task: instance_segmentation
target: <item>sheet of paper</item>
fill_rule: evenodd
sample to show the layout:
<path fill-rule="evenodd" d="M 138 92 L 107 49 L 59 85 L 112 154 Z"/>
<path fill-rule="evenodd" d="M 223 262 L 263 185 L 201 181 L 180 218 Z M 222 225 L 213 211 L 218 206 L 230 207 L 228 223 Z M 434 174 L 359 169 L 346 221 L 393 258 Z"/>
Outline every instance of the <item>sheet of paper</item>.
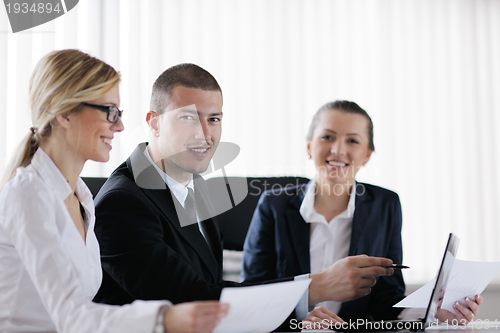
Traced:
<path fill-rule="evenodd" d="M 433 278 L 432 280 L 406 297 L 398 303 L 394 305 L 394 307 L 415 308 L 427 308 L 428 306 L 431 294 L 436 282 L 436 278 Z"/>
<path fill-rule="evenodd" d="M 465 305 L 464 297 L 474 298 L 474 295 L 481 294 L 500 268 L 500 262 L 478 262 L 466 261 L 455 259 L 446 287 L 444 299 L 441 307 L 455 314 L 453 307 L 454 301 L 459 301 Z M 393 307 L 427 308 L 432 291 L 435 284 L 435 278 L 408 296 L 400 302 Z"/>
<path fill-rule="evenodd" d="M 475 295 L 483 292 L 500 268 L 500 262 L 478 262 L 464 261 L 456 259 L 445 291 L 443 302 L 441 307 L 451 312 L 455 313 L 453 306 L 454 302 L 459 301 L 464 305 L 466 305 L 464 298 L 467 297 L 474 299 Z"/>
<path fill-rule="evenodd" d="M 227 316 L 223 318 L 214 331 L 216 333 L 260 332 L 269 332 L 277 328 L 291 313 L 310 284 L 311 279 L 300 280 L 245 287 L 223 288 L 220 299 L 221 302 L 230 304 L 230 308 Z"/>

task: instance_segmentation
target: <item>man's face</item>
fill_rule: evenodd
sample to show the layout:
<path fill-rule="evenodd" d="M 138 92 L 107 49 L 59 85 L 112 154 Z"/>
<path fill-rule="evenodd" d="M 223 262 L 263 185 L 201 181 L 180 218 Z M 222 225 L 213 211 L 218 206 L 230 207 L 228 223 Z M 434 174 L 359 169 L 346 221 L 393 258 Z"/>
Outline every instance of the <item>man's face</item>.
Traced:
<path fill-rule="evenodd" d="M 178 181 L 182 182 L 190 178 L 192 174 L 205 172 L 220 140 L 221 134 L 222 106 L 222 96 L 220 91 L 207 91 L 200 89 L 177 86 L 172 91 L 167 108 L 157 119 L 157 132 L 153 132 L 157 152 L 165 162 L 161 165 L 167 174 Z M 162 161 L 154 160 L 157 164 Z"/>

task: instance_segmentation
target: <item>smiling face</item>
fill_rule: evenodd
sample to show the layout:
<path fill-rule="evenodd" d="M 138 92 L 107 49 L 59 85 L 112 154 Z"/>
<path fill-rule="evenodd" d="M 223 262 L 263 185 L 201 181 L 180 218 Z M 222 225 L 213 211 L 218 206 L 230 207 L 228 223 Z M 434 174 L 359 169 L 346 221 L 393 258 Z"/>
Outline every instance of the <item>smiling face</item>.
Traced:
<path fill-rule="evenodd" d="M 220 140 L 221 134 L 222 106 L 222 96 L 220 91 L 209 91 L 181 86 L 177 86 L 172 91 L 166 110 L 160 115 L 153 111 L 149 111 L 147 119 L 153 135 L 150 144 L 150 150 L 155 163 L 173 178 L 182 183 L 190 180 L 192 175 L 204 172 L 207 168 Z"/>
<path fill-rule="evenodd" d="M 68 114 L 68 118 L 75 124 L 71 131 L 71 135 L 70 139 L 75 147 L 76 153 L 83 161 L 90 160 L 101 162 L 105 162 L 109 160 L 109 153 L 112 148 L 112 140 L 116 132 L 121 132 L 124 128 L 121 118 L 115 123 L 111 123 L 107 121 L 107 113 L 90 107 L 84 106 L 80 111 Z M 113 105 L 119 107 L 120 102 L 119 93 L 119 89 L 118 84 L 99 98 L 86 102 L 95 105 L 109 106 Z"/>
<path fill-rule="evenodd" d="M 307 145 L 307 151 L 313 160 L 317 170 L 317 180 L 321 182 L 327 182 L 332 184 L 351 185 L 354 183 L 355 176 L 360 167 L 369 160 L 372 152 L 369 148 L 369 142 L 367 129 L 368 123 L 367 119 L 360 115 L 334 110 L 330 110 L 321 113 L 319 121 L 313 133 L 311 140 Z"/>

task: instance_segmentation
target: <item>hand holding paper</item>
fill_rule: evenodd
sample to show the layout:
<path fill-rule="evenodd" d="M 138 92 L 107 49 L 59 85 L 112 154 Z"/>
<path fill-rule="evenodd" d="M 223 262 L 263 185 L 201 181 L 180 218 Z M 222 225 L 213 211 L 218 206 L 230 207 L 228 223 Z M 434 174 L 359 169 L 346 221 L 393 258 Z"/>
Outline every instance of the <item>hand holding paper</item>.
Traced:
<path fill-rule="evenodd" d="M 500 262 L 480 262 L 464 261 L 456 259 L 452 271 L 450 275 L 450 279 L 446 288 L 445 294 L 441 308 L 442 308 L 454 313 L 453 304 L 458 300 L 462 305 L 466 305 L 464 300 L 466 296 L 474 300 L 476 294 L 481 294 L 493 278 L 500 268 Z"/>
<path fill-rule="evenodd" d="M 481 295 L 478 295 L 474 298 L 465 297 L 466 305 L 462 305 L 458 300 L 454 305 L 455 313 L 442 309 L 443 308 L 438 309 L 436 316 L 441 322 L 458 323 L 464 325 L 472 321 L 479 312 L 480 305 L 483 303 L 483 299 Z"/>
<path fill-rule="evenodd" d="M 481 294 L 494 276 L 500 268 L 500 262 L 478 262 L 466 261 L 455 259 L 449 278 L 447 282 L 444 296 L 441 308 L 449 311 L 454 314 L 456 314 L 453 304 L 458 301 L 463 305 L 468 306 L 465 302 L 465 296 L 475 300 L 475 295 Z M 393 307 L 420 308 L 426 308 L 428 304 L 432 289 L 435 284 L 435 278 L 395 305 Z"/>
<path fill-rule="evenodd" d="M 291 281 L 246 287 L 228 288 L 223 288 L 219 302 L 228 303 L 230 307 L 228 315 L 222 319 L 218 326 L 215 328 L 214 333 L 262 332 L 269 332 L 277 328 L 291 313 L 308 287 L 311 281 L 310 279 Z"/>

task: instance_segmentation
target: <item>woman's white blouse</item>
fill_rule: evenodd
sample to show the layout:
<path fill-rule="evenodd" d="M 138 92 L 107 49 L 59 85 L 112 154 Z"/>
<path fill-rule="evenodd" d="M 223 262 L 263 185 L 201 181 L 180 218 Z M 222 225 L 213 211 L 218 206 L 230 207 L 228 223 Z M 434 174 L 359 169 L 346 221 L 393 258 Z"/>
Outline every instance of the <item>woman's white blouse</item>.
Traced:
<path fill-rule="evenodd" d="M 310 263 L 311 273 L 318 273 L 322 272 L 339 260 L 348 256 L 352 231 L 352 224 L 355 208 L 356 186 L 352 187 L 347 209 L 335 217 L 330 221 L 326 221 L 325 217 L 317 212 L 314 207 L 315 197 L 317 190 L 315 179 L 310 182 L 299 211 L 305 222 L 311 224 L 310 229 Z M 321 305 L 333 312 L 338 314 L 343 303 L 334 301 L 326 301 L 316 305 Z"/>
<path fill-rule="evenodd" d="M 100 287 L 102 276 L 99 247 L 94 231 L 95 217 L 93 200 L 89 190 L 80 178 L 77 183 L 76 193 L 86 213 L 86 243 L 77 230 L 63 202 L 73 191 L 57 167 L 46 153 L 39 147 L 28 167 L 17 169 L 16 176 L 8 182 L 0 193 L 0 332 L 131 332 L 153 332 L 160 306 L 171 303 L 164 301 L 137 301 L 127 306 L 115 306 L 92 303 L 92 300 Z"/>

